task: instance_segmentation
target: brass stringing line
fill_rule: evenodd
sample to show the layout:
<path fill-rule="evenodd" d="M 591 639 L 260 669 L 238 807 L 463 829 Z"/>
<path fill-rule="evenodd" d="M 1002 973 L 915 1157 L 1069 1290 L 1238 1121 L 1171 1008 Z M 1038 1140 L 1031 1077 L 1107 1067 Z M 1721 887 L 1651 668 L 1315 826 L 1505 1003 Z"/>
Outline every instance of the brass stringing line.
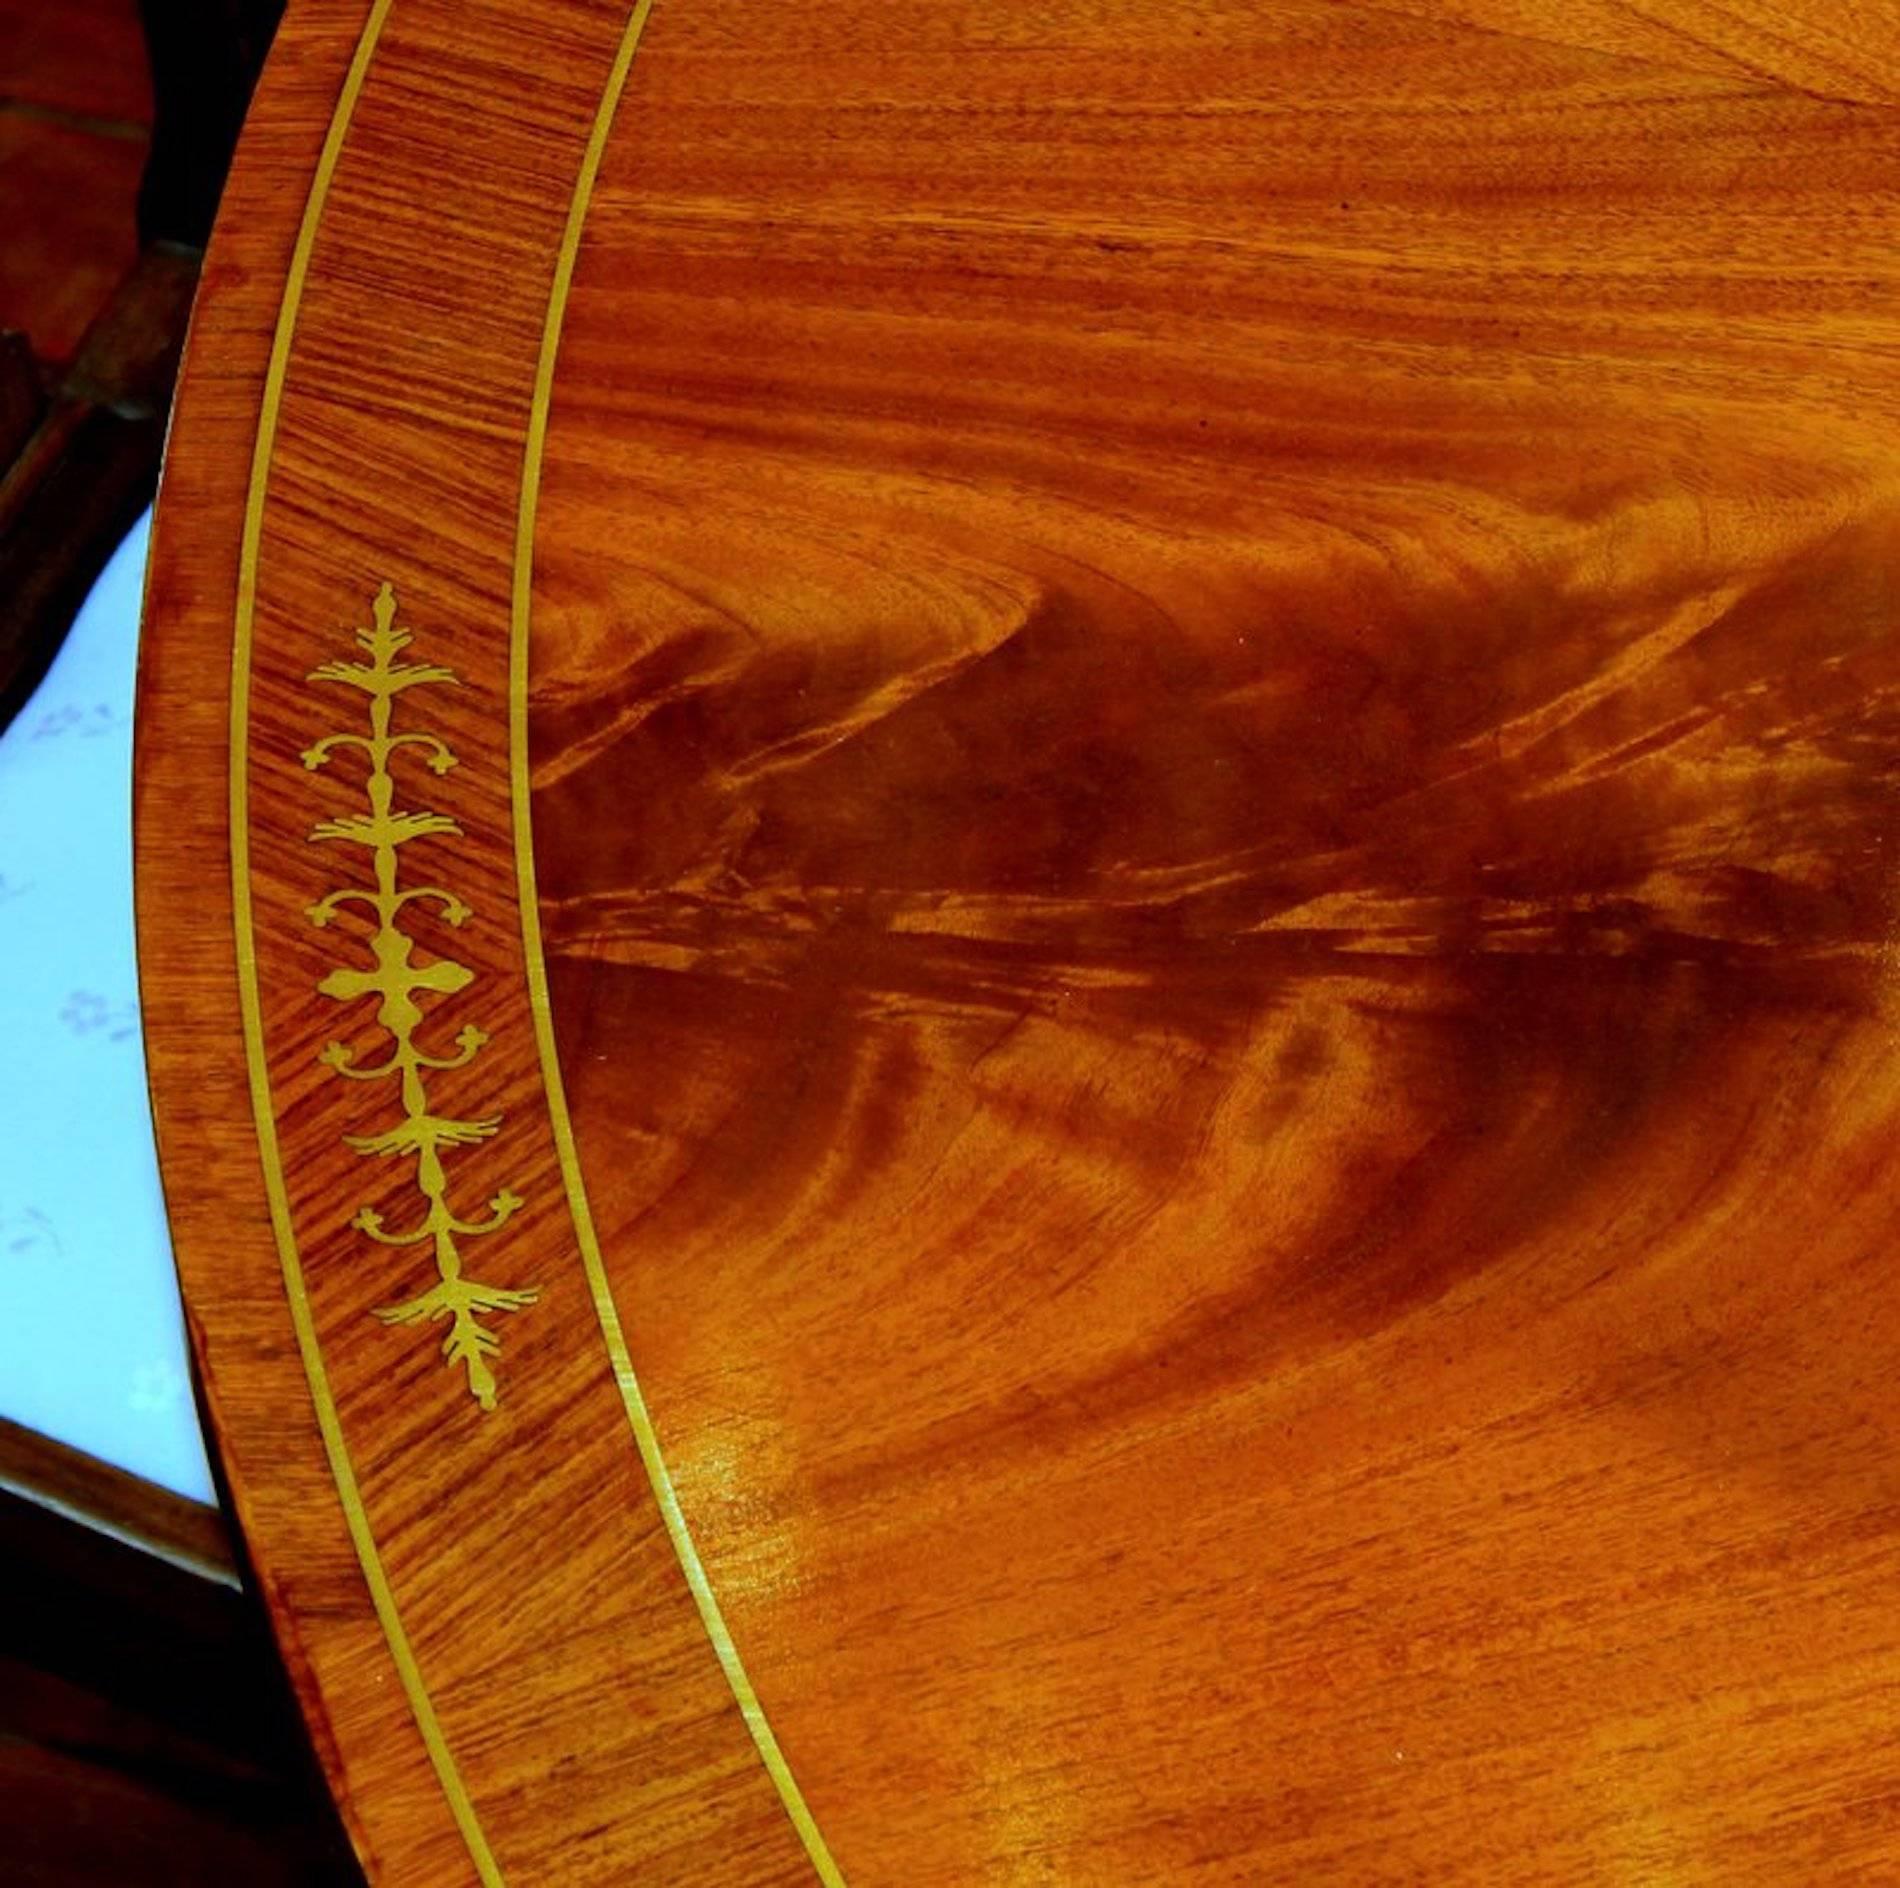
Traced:
<path fill-rule="evenodd" d="M 631 1430 L 702 1623 L 768 1775 L 823 1888 L 845 1888 L 844 1881 L 776 1738 L 726 1624 L 695 1546 L 637 1379 L 596 1237 L 573 1137 L 554 1036 L 539 918 L 533 852 L 527 714 L 528 662 L 535 520 L 556 358 L 587 207 L 617 108 L 653 0 L 639 0 L 632 7 L 614 68 L 603 91 L 591 136 L 575 184 L 550 294 L 529 414 L 516 531 L 509 681 L 510 759 L 516 858 L 524 957 L 549 1116 L 575 1231 L 602 1333 Z"/>
<path fill-rule="evenodd" d="M 290 351 L 309 263 L 337 160 L 393 0 L 373 0 L 334 107 L 300 221 L 286 274 L 261 396 L 239 547 L 230 693 L 228 825 L 239 1009 L 245 1044 L 248 1082 L 265 1189 L 290 1317 L 330 1472 L 372 1604 L 425 1749 L 483 1888 L 506 1887 L 435 1711 L 380 1558 L 335 1404 L 304 1279 L 276 1132 L 276 1113 L 264 1043 L 250 876 L 248 787 L 251 666 L 263 518 Z"/>
<path fill-rule="evenodd" d="M 340 887 L 306 909 L 312 924 L 323 928 L 346 906 L 359 903 L 374 912 L 377 928 L 368 941 L 374 969 L 335 968 L 317 988 L 339 1003 L 377 996 L 377 1020 L 394 1045 L 382 1063 L 360 1068 L 350 1047 L 332 1040 L 318 1058 L 343 1079 L 399 1082 L 403 1120 L 381 1134 L 343 1136 L 356 1153 L 372 1157 L 414 1157 L 416 1187 L 427 1207 L 415 1228 L 391 1233 L 377 1210 L 364 1205 L 349 1223 L 371 1239 L 391 1247 L 431 1243 L 438 1282 L 418 1297 L 376 1312 L 386 1324 L 450 1320 L 441 1354 L 464 1368 L 468 1390 L 485 1412 L 494 1410 L 498 1391 L 489 1362 L 501 1339 L 479 1321 L 484 1312 L 513 1312 L 536 1301 L 539 1288 L 503 1289 L 465 1278 L 457 1240 L 492 1234 L 524 1204 L 509 1186 L 490 1197 L 485 1218 L 464 1220 L 451 1208 L 442 1150 L 479 1143 L 498 1132 L 501 1116 L 457 1120 L 431 1111 L 424 1072 L 448 1072 L 471 1064 L 490 1038 L 471 1021 L 457 1033 L 453 1055 L 430 1056 L 414 1040 L 425 1013 L 414 998 L 418 990 L 453 996 L 474 980 L 468 967 L 443 957 L 420 969 L 411 961 L 414 942 L 401 927 L 402 912 L 413 902 L 433 905 L 447 924 L 459 928 L 472 913 L 459 897 L 437 885 L 400 886 L 400 848 L 429 834 L 460 835 L 456 821 L 436 812 L 395 810 L 391 761 L 400 748 L 420 750 L 430 771 L 441 778 L 458 762 L 443 739 L 426 731 L 390 732 L 395 699 L 412 689 L 457 681 L 452 669 L 396 660 L 413 638 L 396 620 L 397 598 L 386 581 L 373 601 L 373 627 L 355 632 L 368 661 L 328 660 L 307 679 L 349 686 L 368 696 L 370 733 L 336 732 L 316 742 L 301 757 L 306 770 L 323 769 L 340 749 L 361 751 L 369 760 L 366 788 L 370 811 L 323 820 L 310 833 L 311 842 L 351 842 L 370 851 L 375 887 Z"/>

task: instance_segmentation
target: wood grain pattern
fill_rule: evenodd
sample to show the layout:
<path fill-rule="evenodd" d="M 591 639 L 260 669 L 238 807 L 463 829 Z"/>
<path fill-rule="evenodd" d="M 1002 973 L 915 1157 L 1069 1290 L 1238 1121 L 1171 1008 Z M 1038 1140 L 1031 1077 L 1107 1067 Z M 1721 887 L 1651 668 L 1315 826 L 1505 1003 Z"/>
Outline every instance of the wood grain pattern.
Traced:
<path fill-rule="evenodd" d="M 746 1883 L 814 1872 L 706 1633 L 669 1486 L 783 1759 L 844 1878 L 868 1883 L 1861 1883 L 1900 1869 L 1895 1526 L 1893 821 L 1900 749 L 1893 300 L 1900 193 L 1891 9 L 1254 4 L 784 5 L 658 0 L 607 139 L 563 309 L 558 250 L 628 16 L 585 0 L 490 8 L 395 0 L 339 143 L 255 486 L 248 470 L 297 213 L 365 10 L 321 0 L 291 14 L 213 258 L 158 529 L 142 751 L 143 917 L 158 1112 L 201 1359 L 247 1531 L 374 1879 Z M 462 1171 L 522 1191 L 515 1264 L 543 1295 L 506 1325 L 496 1411 L 482 1415 L 427 1343 L 368 1316 L 415 1289 L 413 1263 L 351 1232 L 368 1184 L 319 1051 L 338 1019 L 313 993 L 338 948 L 300 916 L 330 885 L 309 822 L 356 802 L 294 764 L 329 714 L 304 683 L 385 582 L 464 687 L 440 706 L 458 834 L 419 841 L 478 916 L 424 946 L 474 968 L 492 1041 L 443 1105 L 505 1119 Z M 246 886 L 286 1225 L 388 1600 L 380 1622 L 330 1484 L 258 1184 L 224 895 L 181 897 L 225 845 L 218 663 L 231 641 L 248 493 L 258 541 L 244 745 Z M 550 1013 L 579 1172 L 538 1062 L 507 782 L 526 763 Z M 468 1846 L 387 1661 L 396 1616 L 492 1862 Z M 634 1442 L 620 1340 L 671 1473 L 659 1499 Z M 527 632 L 527 753 L 508 753 L 510 630 Z M 451 993 L 427 1023 L 445 1044 L 472 1012 Z"/>

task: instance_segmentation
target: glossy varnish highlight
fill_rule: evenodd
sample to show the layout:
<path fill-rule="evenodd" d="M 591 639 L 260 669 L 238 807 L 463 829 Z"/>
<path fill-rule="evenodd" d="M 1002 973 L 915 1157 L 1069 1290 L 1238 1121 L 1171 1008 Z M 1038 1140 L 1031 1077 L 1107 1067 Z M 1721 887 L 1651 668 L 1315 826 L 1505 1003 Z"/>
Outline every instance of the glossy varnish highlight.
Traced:
<path fill-rule="evenodd" d="M 574 3 L 531 20 L 396 0 L 315 251 L 263 531 L 249 780 L 265 1049 L 324 1355 L 419 1671 L 506 1880 L 809 1879 L 797 1803 L 852 1882 L 1860 1882 L 1900 1866 L 1886 1705 L 1900 1671 L 1894 1527 L 1892 811 L 1900 737 L 1892 320 L 1900 126 L 1881 86 L 1900 32 L 1880 7 L 1779 40 L 1755 10 L 1300 5 L 759 8 L 658 0 L 601 157 L 552 366 L 537 384 L 565 218 L 624 14 Z M 482 986 L 500 1001 L 485 1108 L 507 1108 L 541 1302 L 514 1321 L 495 1413 L 360 1308 L 390 1296 L 323 1216 L 361 1183 L 320 1083 L 297 844 L 310 811 L 290 682 L 380 579 L 470 684 L 450 716 Z M 166 1040 L 189 1022 L 236 1034 L 187 960 L 147 848 L 155 1075 L 200 1346 L 249 1529 L 348 1805 L 395 1879 L 450 1879 L 412 1731 L 360 1684 L 381 1655 L 300 1405 L 280 1285 L 211 1239 L 255 1207 L 243 1164 L 179 1175 L 178 1121 L 241 1152 L 249 1129 Z M 229 455 L 254 435 L 203 345 L 187 393 L 156 571 L 145 787 L 218 846 L 217 801 L 172 755 L 195 710 L 174 666 L 228 634 Z M 223 251 L 282 281 L 274 213 L 241 173 Z M 563 1163 L 532 1051 L 538 946 L 576 1157 Z M 535 921 L 522 951 L 508 767 L 530 767 Z M 249 175 L 308 115 L 287 63 L 263 96 Z M 346 25 L 311 10 L 290 45 L 336 67 Z M 508 755 L 509 627 L 525 660 L 525 750 Z M 207 299 L 242 343 L 248 283 L 233 273 Z M 454 141 L 487 193 L 432 172 Z M 706 1637 L 710 1591 L 746 1684 Z M 653 1434 L 630 1433 L 629 1366 Z"/>

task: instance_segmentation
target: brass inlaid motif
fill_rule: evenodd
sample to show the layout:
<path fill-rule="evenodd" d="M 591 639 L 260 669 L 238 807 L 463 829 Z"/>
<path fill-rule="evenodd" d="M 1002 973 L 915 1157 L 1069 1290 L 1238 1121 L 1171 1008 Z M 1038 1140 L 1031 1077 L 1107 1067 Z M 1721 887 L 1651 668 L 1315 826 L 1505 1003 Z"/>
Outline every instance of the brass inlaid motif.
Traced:
<path fill-rule="evenodd" d="M 362 1156 L 414 1160 L 415 1185 L 425 1207 L 414 1226 L 392 1231 L 376 1209 L 364 1205 L 349 1223 L 381 1245 L 432 1245 L 437 1282 L 418 1296 L 375 1312 L 390 1325 L 449 1320 L 441 1354 L 465 1370 L 468 1390 L 484 1410 L 494 1409 L 498 1390 L 490 1364 L 501 1338 L 481 1320 L 485 1314 L 516 1311 L 538 1299 L 539 1288 L 505 1289 L 464 1277 L 460 1241 L 493 1233 L 524 1203 L 510 1187 L 495 1193 L 480 1218 L 462 1219 L 451 1206 L 443 1153 L 490 1139 L 502 1125 L 500 1115 L 456 1120 L 431 1109 L 427 1077 L 470 1065 L 489 1039 L 472 1021 L 456 1033 L 451 1054 L 430 1055 L 415 1040 L 426 1015 L 416 993 L 452 997 L 474 981 L 471 969 L 446 957 L 419 966 L 401 916 L 412 903 L 432 906 L 449 926 L 460 927 L 472 913 L 459 897 L 437 884 L 400 884 L 401 848 L 429 835 L 460 835 L 454 818 L 428 810 L 398 810 L 391 764 L 399 750 L 409 749 L 439 778 L 457 764 L 447 743 L 427 731 L 391 732 L 394 704 L 409 689 L 458 680 L 446 666 L 396 660 L 413 638 L 397 621 L 398 598 L 386 582 L 373 600 L 373 628 L 355 631 L 367 659 L 326 661 L 307 679 L 351 686 L 368 697 L 369 733 L 331 733 L 302 753 L 305 769 L 324 768 L 339 751 L 356 750 L 368 757 L 367 811 L 323 820 L 308 835 L 312 841 L 360 845 L 369 855 L 375 883 L 336 889 L 306 909 L 312 924 L 323 928 L 348 904 L 370 911 L 376 927 L 368 940 L 372 968 L 335 968 L 317 987 L 339 1003 L 375 996 L 377 1022 L 389 1037 L 389 1052 L 373 1065 L 360 1065 L 349 1045 L 332 1040 L 319 1059 L 346 1080 L 397 1082 L 403 1118 L 384 1132 L 343 1137 Z"/>

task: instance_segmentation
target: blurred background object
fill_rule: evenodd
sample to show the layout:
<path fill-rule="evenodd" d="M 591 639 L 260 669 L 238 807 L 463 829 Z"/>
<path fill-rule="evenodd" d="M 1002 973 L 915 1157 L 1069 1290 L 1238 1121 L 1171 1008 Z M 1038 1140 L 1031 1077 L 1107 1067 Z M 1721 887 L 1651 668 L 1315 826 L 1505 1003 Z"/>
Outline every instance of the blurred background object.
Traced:
<path fill-rule="evenodd" d="M 277 0 L 76 0 L 57 6 L 0 0 L 0 384 L 0 725 L 17 714 L 109 554 L 151 500 L 196 272 L 250 92 L 282 4 Z"/>
<path fill-rule="evenodd" d="M 184 329 L 224 175 L 281 0 L 0 0 L 0 930 L 7 974 L 0 995 L 9 1053 L 0 1082 L 0 1653 L 0 1802 L 8 1884 L 340 1884 L 359 1881 L 218 1510 L 197 1418 L 145 1103 L 130 907 L 131 713 L 146 532 Z"/>

